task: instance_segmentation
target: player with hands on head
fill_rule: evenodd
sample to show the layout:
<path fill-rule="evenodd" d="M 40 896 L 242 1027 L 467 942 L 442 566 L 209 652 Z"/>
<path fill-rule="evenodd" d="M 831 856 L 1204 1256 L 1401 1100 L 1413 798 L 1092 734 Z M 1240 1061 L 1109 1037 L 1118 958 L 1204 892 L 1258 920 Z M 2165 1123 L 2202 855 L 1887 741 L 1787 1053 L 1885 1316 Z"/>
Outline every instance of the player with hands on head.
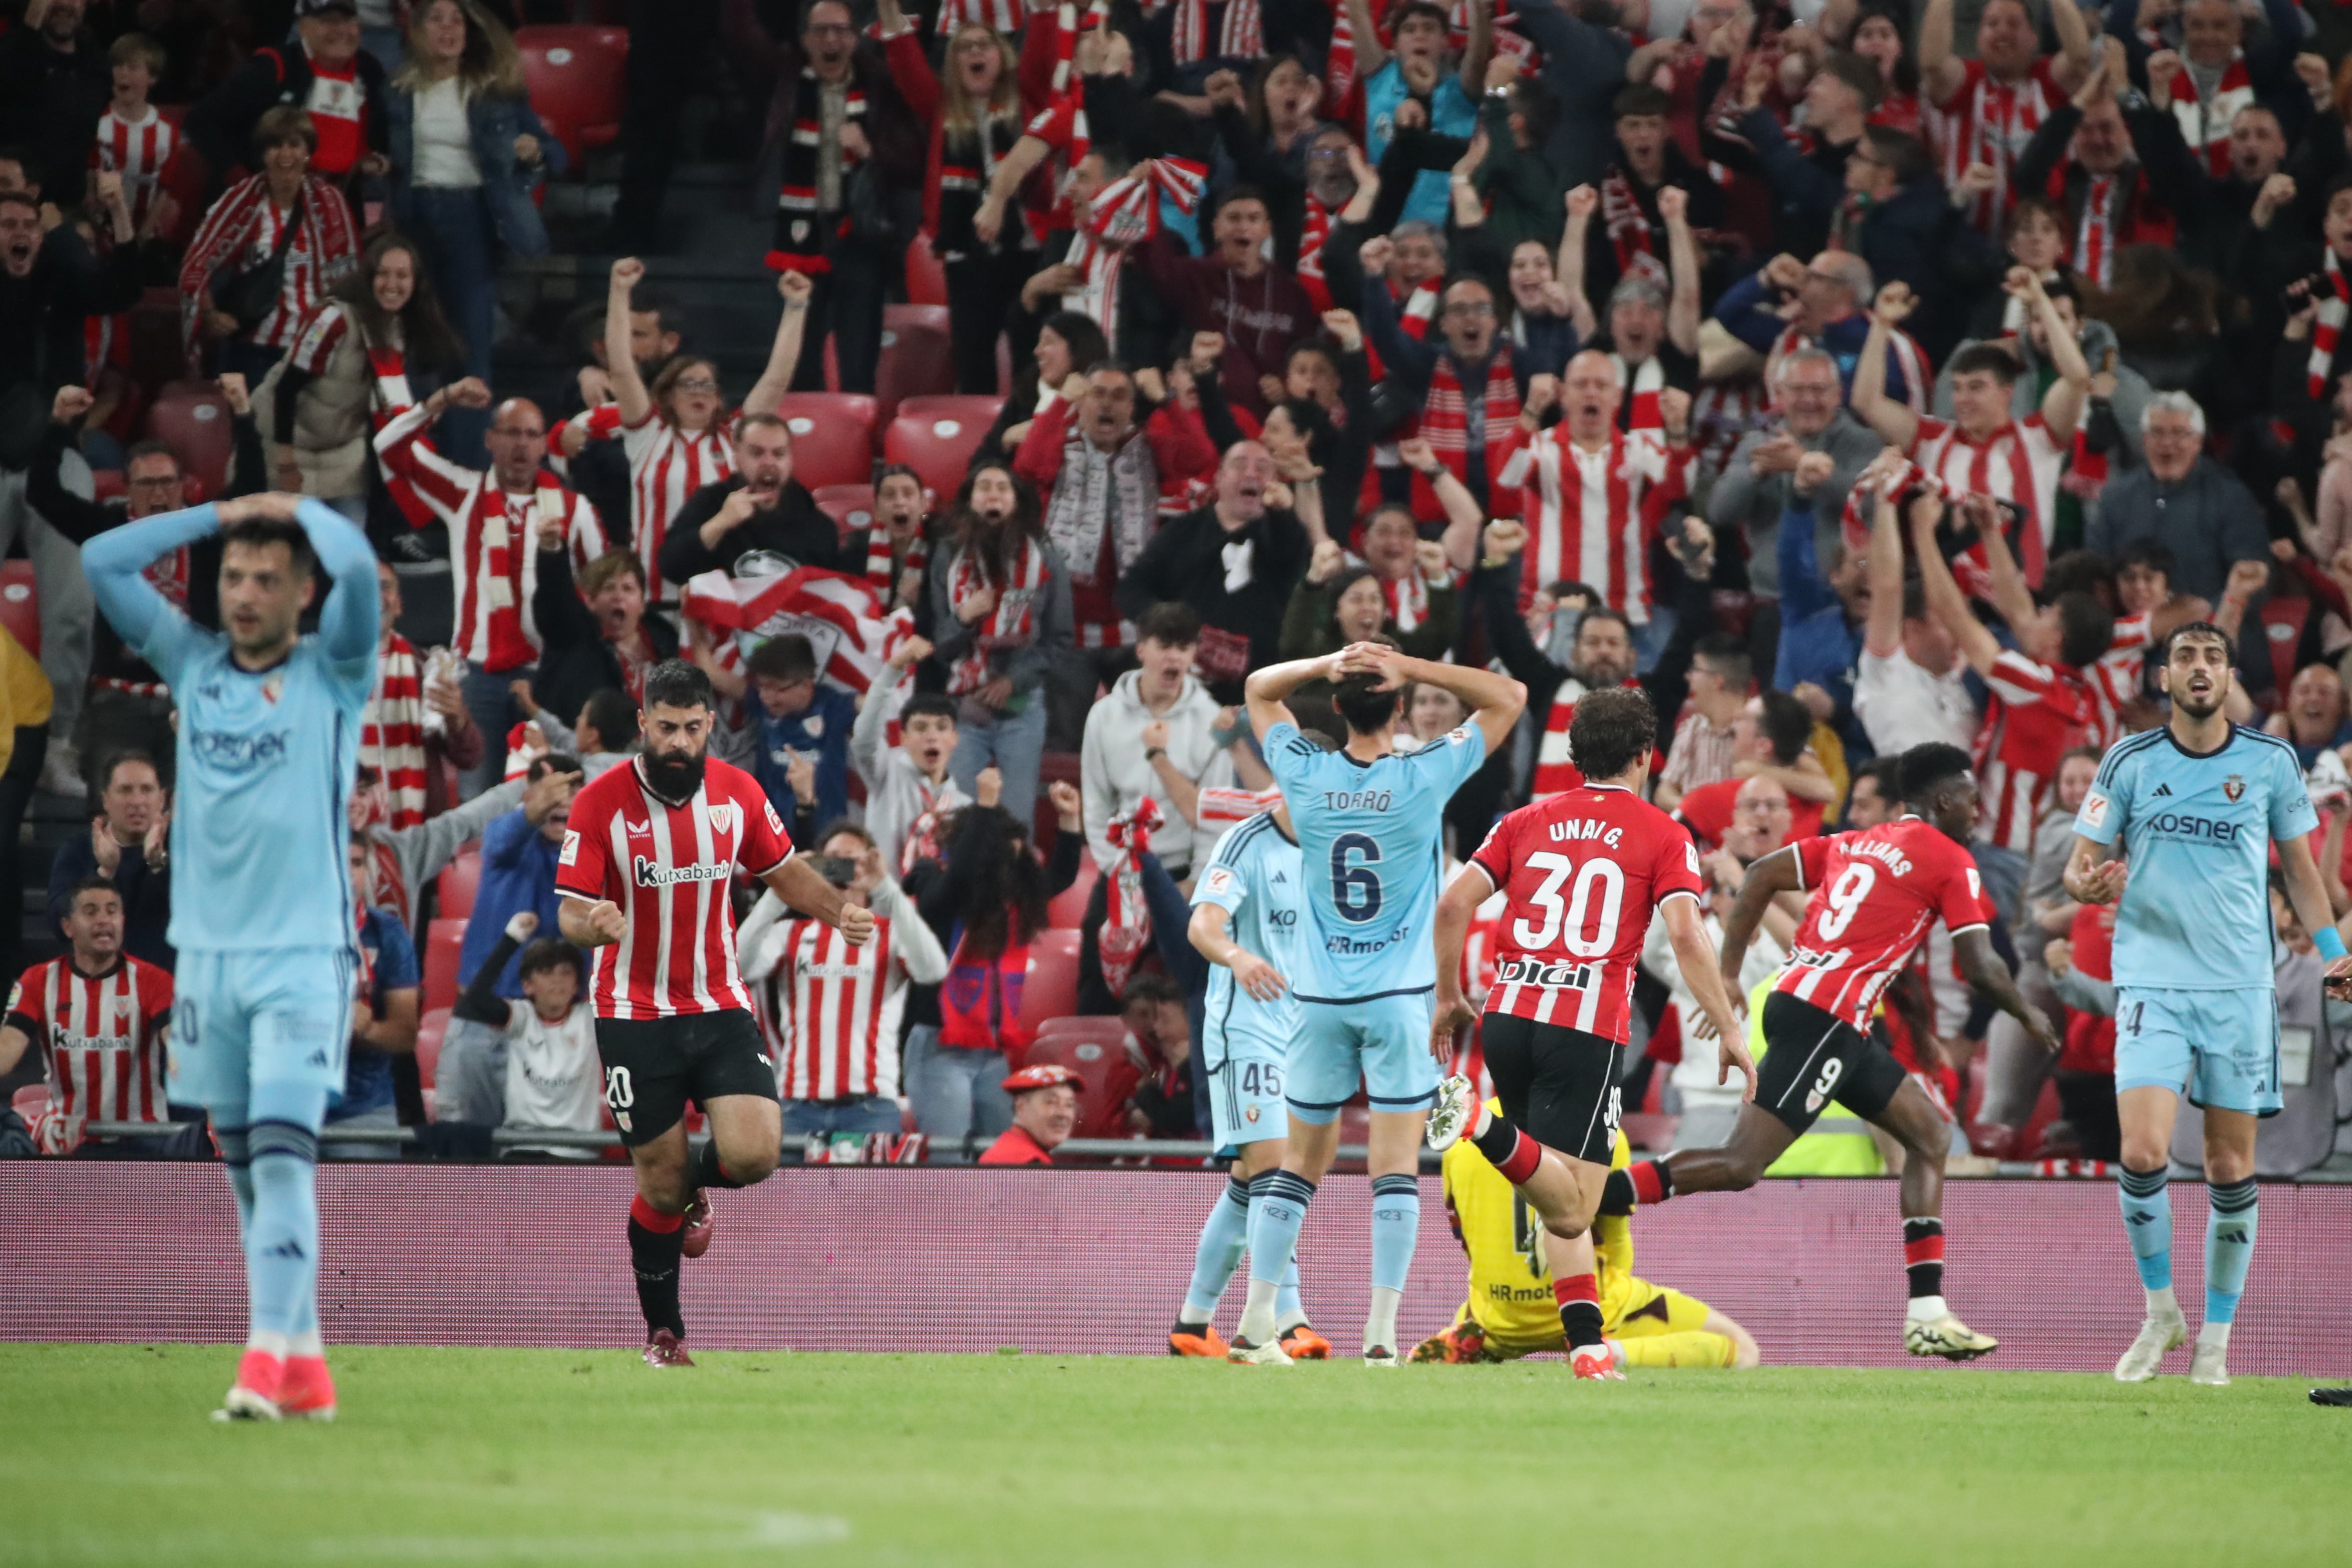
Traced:
<path fill-rule="evenodd" d="M 1466 1076 L 1444 1082 L 1427 1137 L 1441 1151 L 1466 1135 L 1539 1214 L 1570 1364 L 1578 1379 L 1622 1379 L 1603 1336 L 1597 1260 L 1590 1230 L 1608 1176 L 1621 1113 L 1619 1081 L 1632 1014 L 1632 990 L 1653 911 L 1664 918 L 1681 971 L 1719 1037 L 1719 1082 L 1738 1071 L 1752 1101 L 1757 1075 L 1703 920 L 1706 884 L 1689 833 L 1643 798 L 1657 730 L 1654 710 L 1640 688 L 1602 688 L 1578 701 L 1569 745 L 1585 776 L 1580 785 L 1505 816 L 1439 900 L 1434 935 L 1436 998 L 1428 1049 L 1439 1063 L 1451 1060 L 1458 1030 L 1475 1024 L 1502 1112 L 1490 1110 Z M 1496 968 L 1483 1022 L 1462 994 L 1463 952 L 1469 925 L 1479 905 L 1497 891 L 1509 897 L 1496 929 Z"/>

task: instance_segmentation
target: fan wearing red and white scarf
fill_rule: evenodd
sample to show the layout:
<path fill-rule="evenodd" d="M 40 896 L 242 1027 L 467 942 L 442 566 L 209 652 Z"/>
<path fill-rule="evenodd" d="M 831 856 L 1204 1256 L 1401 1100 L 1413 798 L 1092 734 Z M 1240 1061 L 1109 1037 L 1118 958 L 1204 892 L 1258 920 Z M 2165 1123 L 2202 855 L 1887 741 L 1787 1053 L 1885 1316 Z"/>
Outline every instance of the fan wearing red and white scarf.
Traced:
<path fill-rule="evenodd" d="M 425 820 L 426 759 L 424 733 L 423 666 L 416 650 L 406 639 L 394 632 L 380 655 L 376 684 L 362 712 L 360 761 L 380 770 L 386 796 L 388 825 L 396 831 Z"/>
<path fill-rule="evenodd" d="M 1067 260 L 1084 273 L 1084 282 L 1064 300 L 1096 321 L 1108 337 L 1116 338 L 1118 319 L 1118 291 L 1127 252 L 1160 232 L 1163 199 L 1187 215 L 1195 210 L 1207 177 L 1206 166 L 1185 159 L 1165 158 L 1143 161 L 1120 178 L 1107 184 L 1094 196 Z"/>
<path fill-rule="evenodd" d="M 1175 16 L 1171 43 L 1174 60 L 1181 68 L 1210 58 L 1255 60 L 1265 53 L 1261 0 L 1225 0 L 1213 52 L 1209 49 L 1207 16 L 1210 0 L 1174 0 Z M 1148 5 L 1147 13 L 1157 12 L 1158 5 Z"/>
<path fill-rule="evenodd" d="M 2313 346 L 2306 368 L 2306 391 L 2312 399 L 2324 404 L 2331 401 L 2331 385 L 2334 360 L 2347 314 L 2352 312 L 2352 292 L 2335 248 L 2326 246 L 2320 282 L 2312 291 L 2316 303 L 2313 330 Z"/>
<path fill-rule="evenodd" d="M 984 589 L 994 592 L 994 602 L 971 627 L 971 648 L 950 663 L 947 691 L 951 695 L 966 695 L 977 693 L 992 680 L 991 657 L 997 651 L 1024 646 L 1035 638 L 1038 598 L 1049 575 L 1044 550 L 1034 539 L 1022 538 L 1017 560 L 1001 583 L 993 562 L 984 562 L 978 549 L 960 547 L 949 563 L 950 604 L 961 606 Z"/>
<path fill-rule="evenodd" d="M 1107 913 L 1097 941 L 1105 984 L 1115 998 L 1122 996 L 1138 963 L 1151 944 L 1152 927 L 1137 857 L 1150 852 L 1151 832 L 1166 821 L 1156 800 L 1146 794 L 1130 810 L 1111 817 L 1104 834 L 1118 854 L 1104 873 Z"/>
<path fill-rule="evenodd" d="M 2258 101 L 2242 51 L 2235 49 L 2227 62 L 2210 102 L 2201 99 L 2194 76 L 2186 60 L 2169 83 L 2171 110 L 2188 147 L 2216 180 L 2231 173 L 2231 129 L 2236 114 Z M 2148 47 L 2160 49 L 2166 46 L 2160 38 Z M 2143 32 L 2143 41 L 2156 36 Z"/>

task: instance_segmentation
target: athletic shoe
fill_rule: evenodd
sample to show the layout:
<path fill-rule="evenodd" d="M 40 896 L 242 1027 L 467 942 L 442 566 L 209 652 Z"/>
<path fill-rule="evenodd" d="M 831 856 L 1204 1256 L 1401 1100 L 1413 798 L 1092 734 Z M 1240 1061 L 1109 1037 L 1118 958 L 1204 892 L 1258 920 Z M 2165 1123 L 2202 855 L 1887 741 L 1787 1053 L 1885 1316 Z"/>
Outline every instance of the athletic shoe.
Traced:
<path fill-rule="evenodd" d="M 1265 1366 L 1287 1366 L 1294 1364 L 1278 1341 L 1255 1345 L 1237 1333 L 1228 1346 L 1226 1358 L 1233 1363 Z"/>
<path fill-rule="evenodd" d="M 1474 1126 L 1478 1102 L 1475 1084 L 1467 1078 L 1458 1074 L 1447 1077 L 1437 1089 L 1437 1103 L 1429 1115 L 1425 1137 L 1430 1149 L 1442 1152 L 1451 1147 Z"/>
<path fill-rule="evenodd" d="M 1613 1367 L 1622 1375 L 1629 1364 L 1623 1341 L 1616 1339 L 1604 1339 L 1603 1343 L 1612 1354 Z"/>
<path fill-rule="evenodd" d="M 682 1256 L 688 1259 L 700 1258 L 710 1246 L 715 1218 L 710 1204 L 703 1189 L 697 1189 L 684 1211 L 681 1241 Z"/>
<path fill-rule="evenodd" d="M 331 1422 L 336 1413 L 336 1395 L 324 1356 L 289 1356 L 278 1400 L 279 1409 L 284 1418 Z"/>
<path fill-rule="evenodd" d="M 1498 1363 L 1505 1359 L 1486 1345 L 1483 1329 L 1474 1322 L 1467 1322 L 1449 1328 L 1417 1345 L 1408 1359 L 1416 1364 L 1465 1364 Z"/>
<path fill-rule="evenodd" d="M 1230 1348 L 1211 1323 L 1180 1324 L 1172 1328 L 1168 1334 L 1168 1349 L 1171 1355 L 1183 1357 L 1224 1358 Z"/>
<path fill-rule="evenodd" d="M 1618 1357 L 1605 1342 L 1601 1344 L 1580 1347 L 1570 1357 L 1573 1376 L 1578 1380 L 1626 1381 L 1625 1374 L 1620 1369 Z"/>
<path fill-rule="evenodd" d="M 1971 1330 L 1954 1314 L 1948 1312 L 1932 1322 L 1907 1321 L 1904 1339 L 1906 1351 L 1914 1356 L 1939 1356 L 1957 1362 L 1969 1361 L 1996 1351 L 1999 1341 Z"/>
<path fill-rule="evenodd" d="M 226 1396 L 223 1407 L 212 1413 L 215 1421 L 277 1421 L 282 1418 L 278 1400 L 284 1380 L 285 1361 L 262 1350 L 247 1349 L 240 1359 L 235 1382 Z"/>
<path fill-rule="evenodd" d="M 2194 1384 L 2214 1386 L 2227 1386 L 2231 1380 L 2226 1366 L 2226 1346 L 2200 1342 L 2194 1348 L 2189 1380 Z"/>
<path fill-rule="evenodd" d="M 1369 1367 L 1394 1368 L 1400 1365 L 1400 1359 L 1394 1349 L 1384 1346 L 1367 1346 L 1363 1353 L 1363 1362 Z"/>
<path fill-rule="evenodd" d="M 2309 1393 L 2309 1400 L 2316 1406 L 2337 1407 L 2352 1407 L 2352 1387 L 2336 1388 L 2313 1388 Z"/>
<path fill-rule="evenodd" d="M 1280 1335 L 1280 1343 L 1293 1361 L 1312 1360 L 1318 1361 L 1329 1360 L 1332 1350 L 1330 1343 L 1308 1323 L 1299 1323 L 1293 1326 Z"/>
<path fill-rule="evenodd" d="M 656 1369 L 691 1367 L 694 1364 L 681 1342 L 668 1329 L 656 1330 L 644 1348 L 643 1356 L 646 1364 Z"/>
<path fill-rule="evenodd" d="M 2141 1383 L 2155 1377 L 2165 1354 L 2187 1343 L 2188 1333 L 2184 1317 L 2175 1316 L 2166 1319 L 2146 1319 L 2135 1340 L 2115 1366 L 2114 1379 L 2126 1383 Z"/>

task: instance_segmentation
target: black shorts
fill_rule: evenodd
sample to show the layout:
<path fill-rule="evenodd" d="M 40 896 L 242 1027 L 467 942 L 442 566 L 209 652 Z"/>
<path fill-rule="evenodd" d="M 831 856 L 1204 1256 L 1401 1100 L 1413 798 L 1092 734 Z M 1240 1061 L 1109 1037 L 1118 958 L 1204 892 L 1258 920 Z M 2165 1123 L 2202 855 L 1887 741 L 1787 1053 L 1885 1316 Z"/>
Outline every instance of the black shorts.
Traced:
<path fill-rule="evenodd" d="M 1758 1068 L 1757 1106 L 1777 1117 L 1800 1136 L 1808 1131 L 1831 1099 L 1867 1121 L 1877 1121 L 1907 1076 L 1885 1047 L 1829 1012 L 1789 994 L 1774 990 L 1766 999 L 1761 1019 L 1767 1050 Z"/>
<path fill-rule="evenodd" d="M 776 1078 L 753 1016 L 745 1010 L 730 1010 L 646 1019 L 596 1019 L 596 1042 L 604 1074 L 604 1098 L 624 1144 L 632 1147 L 653 1141 L 681 1122 L 688 1098 L 707 1109 L 711 1099 L 730 1095 L 777 1097 Z"/>
<path fill-rule="evenodd" d="M 1481 1022 L 1481 1042 L 1486 1069 L 1507 1115 L 1536 1141 L 1566 1156 L 1608 1166 L 1621 1113 L 1619 1075 L 1624 1047 L 1586 1031 L 1490 1011 Z"/>

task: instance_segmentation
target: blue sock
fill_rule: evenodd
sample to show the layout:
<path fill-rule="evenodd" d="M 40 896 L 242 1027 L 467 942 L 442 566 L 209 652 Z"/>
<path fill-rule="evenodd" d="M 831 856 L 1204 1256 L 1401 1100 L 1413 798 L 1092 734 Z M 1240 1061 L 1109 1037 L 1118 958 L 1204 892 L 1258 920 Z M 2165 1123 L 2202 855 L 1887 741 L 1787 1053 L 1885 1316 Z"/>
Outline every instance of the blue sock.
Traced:
<path fill-rule="evenodd" d="M 1213 1319 L 1218 1301 L 1240 1263 L 1246 1247 L 1251 1216 L 1251 1185 L 1236 1173 L 1229 1176 L 1228 1186 L 1219 1197 L 1202 1228 L 1196 1249 L 1195 1265 L 1179 1321 L 1191 1323 L 1206 1323 Z"/>
<path fill-rule="evenodd" d="M 2258 1199 L 2255 1181 L 2251 1176 L 2235 1183 L 2210 1186 L 2205 1259 L 2205 1323 L 2230 1325 L 2243 1289 L 2258 1228 Z"/>
<path fill-rule="evenodd" d="M 319 1217 L 315 1188 L 317 1134 L 325 1110 L 325 1090 L 280 1085 L 257 1085 L 252 1094 L 253 1123 L 247 1132 L 254 1215 L 245 1238 L 249 1289 L 252 1345 L 285 1354 L 299 1333 L 317 1333 L 316 1292 L 319 1260 Z"/>
<path fill-rule="evenodd" d="M 238 1213 L 240 1239 L 249 1232 L 253 1224 L 254 1191 L 247 1139 L 248 1129 L 244 1126 L 223 1126 L 215 1119 L 211 1133 L 219 1148 Z"/>
<path fill-rule="evenodd" d="M 1252 1285 L 1265 1284 L 1277 1289 L 1293 1273 L 1297 1240 L 1315 1190 L 1315 1184 L 1294 1173 L 1277 1169 L 1255 1178 L 1248 1232 Z"/>
<path fill-rule="evenodd" d="M 1372 1255 L 1371 1283 L 1376 1288 L 1402 1291 L 1417 1243 L 1420 1212 L 1420 1195 L 1416 1177 L 1401 1174 L 1374 1177 L 1371 1184 L 1373 1199 L 1371 1227 Z"/>
<path fill-rule="evenodd" d="M 2170 1254 L 2172 1218 L 2165 1168 L 2147 1173 L 2137 1172 L 2121 1166 L 2117 1188 L 2124 1223 L 2144 1289 L 2151 1291 L 2168 1289 L 2172 1282 Z"/>

